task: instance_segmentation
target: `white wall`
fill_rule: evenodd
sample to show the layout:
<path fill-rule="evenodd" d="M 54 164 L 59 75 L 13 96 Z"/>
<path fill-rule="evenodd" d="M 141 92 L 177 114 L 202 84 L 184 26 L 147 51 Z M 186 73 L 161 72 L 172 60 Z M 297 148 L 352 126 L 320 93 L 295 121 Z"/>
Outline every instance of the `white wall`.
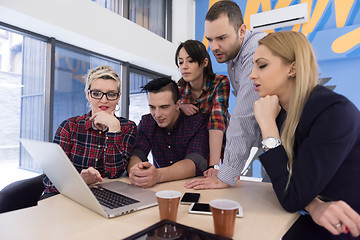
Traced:
<path fill-rule="evenodd" d="M 172 10 L 173 18 L 172 16 L 173 22 L 173 33 L 172 35 L 173 43 L 177 45 L 181 42 L 183 42 L 189 39 L 195 39 L 195 0 L 173 0 L 173 12 Z"/>
<path fill-rule="evenodd" d="M 130 21 L 88 0 L 0 0 L 0 21 L 49 37 L 53 37 L 61 41 L 127 62 L 161 73 L 172 76 L 174 80 L 179 79 L 179 74 L 174 62 L 174 54 L 179 42 L 195 37 L 195 28 L 194 24 L 195 14 L 195 4 L 194 0 L 173 0 L 173 42 L 170 42 Z"/>

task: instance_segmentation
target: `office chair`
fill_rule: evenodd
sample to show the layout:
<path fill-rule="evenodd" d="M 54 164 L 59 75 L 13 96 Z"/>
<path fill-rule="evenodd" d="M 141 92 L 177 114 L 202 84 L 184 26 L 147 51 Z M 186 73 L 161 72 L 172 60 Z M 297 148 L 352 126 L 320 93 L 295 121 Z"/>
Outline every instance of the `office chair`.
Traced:
<path fill-rule="evenodd" d="M 8 185 L 0 191 L 0 213 L 16 210 L 27 207 L 36 206 L 39 199 L 41 195 L 44 190 L 44 186 L 42 181 L 45 175 L 42 174 L 38 176 L 28 179 L 17 181 Z"/>

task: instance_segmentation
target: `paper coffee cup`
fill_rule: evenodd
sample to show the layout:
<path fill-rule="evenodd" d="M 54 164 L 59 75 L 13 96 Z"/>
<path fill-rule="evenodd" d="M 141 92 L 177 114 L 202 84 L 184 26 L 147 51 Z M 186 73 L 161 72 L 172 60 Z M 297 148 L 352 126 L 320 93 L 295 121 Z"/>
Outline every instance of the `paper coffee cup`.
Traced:
<path fill-rule="evenodd" d="M 161 220 L 167 219 L 175 222 L 177 217 L 178 207 L 180 201 L 181 193 L 177 191 L 173 191 L 167 190 L 166 191 L 162 191 L 156 192 L 156 195 L 158 202 L 159 209 L 160 219 Z"/>
<path fill-rule="evenodd" d="M 230 238 L 233 238 L 236 216 L 236 215 L 240 205 L 235 201 L 226 199 L 215 199 L 217 200 L 213 200 L 209 203 L 212 213 L 214 226 L 215 234 L 218 235 Z"/>

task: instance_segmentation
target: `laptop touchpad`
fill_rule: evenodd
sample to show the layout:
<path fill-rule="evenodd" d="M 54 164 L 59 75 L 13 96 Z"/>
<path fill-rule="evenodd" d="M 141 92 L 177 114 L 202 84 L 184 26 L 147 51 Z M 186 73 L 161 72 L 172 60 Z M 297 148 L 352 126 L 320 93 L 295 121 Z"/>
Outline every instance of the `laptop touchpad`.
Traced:
<path fill-rule="evenodd" d="M 110 182 L 98 184 L 98 185 L 108 189 L 112 191 L 124 194 L 130 195 L 134 195 L 140 193 L 144 193 L 144 189 L 119 181 L 112 181 L 114 182 Z"/>

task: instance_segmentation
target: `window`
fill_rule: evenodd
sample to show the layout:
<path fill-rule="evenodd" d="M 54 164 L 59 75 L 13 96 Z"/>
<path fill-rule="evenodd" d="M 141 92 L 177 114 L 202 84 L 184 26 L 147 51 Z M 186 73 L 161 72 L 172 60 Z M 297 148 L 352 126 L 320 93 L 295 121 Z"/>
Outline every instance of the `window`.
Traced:
<path fill-rule="evenodd" d="M 0 119 L 0 130 L 2 134 L 0 136 L 0 149 L 1 161 L 15 162 L 19 162 L 21 167 L 27 169 L 38 169 L 37 164 L 28 161 L 29 155 L 20 147 L 19 138 L 27 138 L 39 140 L 44 140 L 44 121 L 45 117 L 44 112 L 44 106 L 46 66 L 46 48 L 47 44 L 45 39 L 40 39 L 23 34 L 14 32 L 9 29 L 1 27 L 1 32 L 3 36 L 9 36 L 0 40 L 2 46 L 2 61 L 0 75 L 0 99 L 1 103 L 0 108 L 2 115 Z"/>
<path fill-rule="evenodd" d="M 95 2 L 103 7 L 120 15 L 124 15 L 122 13 L 123 1 L 121 0 L 93 0 L 91 1 Z"/>
<path fill-rule="evenodd" d="M 116 60 L 97 55 L 88 51 L 32 34 L 0 26 L 0 47 L 1 64 L 0 69 L 0 110 L 2 114 L 0 121 L 0 152 L 1 156 L 0 161 L 6 161 L 10 163 L 19 163 L 20 168 L 41 172 L 40 168 L 27 152 L 20 145 L 19 139 L 23 138 L 44 141 L 52 141 L 54 135 L 61 122 L 70 117 L 84 114 L 90 110 L 87 106 L 87 101 L 85 95 L 85 77 L 89 69 L 102 65 L 110 65 L 121 76 L 121 62 Z M 49 69 L 50 63 L 53 59 L 55 69 Z M 51 55 L 49 50 L 53 47 L 56 54 Z M 51 78 L 52 74 L 54 78 L 52 82 Z"/>
<path fill-rule="evenodd" d="M 128 117 L 130 111 L 130 119 L 138 123 L 142 115 L 149 112 L 145 93 L 140 92 L 140 88 L 152 79 L 163 75 L 83 49 L 58 41 L 53 38 L 48 38 L 7 25 L 0 25 L 0 54 L 1 58 L 0 75 L 0 110 L 2 114 L 0 121 L 0 161 L 8 161 L 19 164 L 21 168 L 34 171 L 41 172 L 40 168 L 27 152 L 20 145 L 19 139 L 23 138 L 44 141 L 52 141 L 56 131 L 61 122 L 71 117 L 84 114 L 90 111 L 85 94 L 85 77 L 89 69 L 102 65 L 109 65 L 118 73 L 122 81 L 122 93 L 119 104 L 121 112 L 115 112 L 119 116 Z"/>
<path fill-rule="evenodd" d="M 129 0 L 129 20 L 130 20 L 166 39 L 166 0 Z"/>
<path fill-rule="evenodd" d="M 147 83 L 152 79 L 148 77 L 143 75 L 134 73 L 130 73 L 130 105 L 129 118 L 137 124 L 140 122 L 142 114 L 143 115 L 149 113 L 149 110 L 147 97 L 146 93 L 142 92 L 141 91 L 141 87 L 147 84 Z"/>
<path fill-rule="evenodd" d="M 102 6 L 126 18 L 145 28 L 170 41 L 171 41 L 171 22 L 172 0 L 91 0 Z"/>
<path fill-rule="evenodd" d="M 110 65 L 121 77 L 121 66 L 120 62 L 113 61 L 104 57 L 97 56 L 86 51 L 82 51 L 74 47 L 70 47 L 63 44 L 57 44 L 55 48 L 55 67 L 54 90 L 54 100 L 53 123 L 53 130 L 52 139 L 55 134 L 57 129 L 61 122 L 73 116 L 82 115 L 90 111 L 85 94 L 85 78 L 89 69 L 92 69 L 101 65 Z"/>
<path fill-rule="evenodd" d="M 143 69 L 136 68 L 135 66 L 131 66 L 129 70 L 130 74 L 129 79 L 129 93 L 130 97 L 129 112 L 129 119 L 133 121 L 137 124 L 141 121 L 141 116 L 150 112 L 149 109 L 147 97 L 146 93 L 141 91 L 143 86 L 153 79 L 161 77 L 165 77 L 165 76 L 157 73 L 148 71 Z"/>

